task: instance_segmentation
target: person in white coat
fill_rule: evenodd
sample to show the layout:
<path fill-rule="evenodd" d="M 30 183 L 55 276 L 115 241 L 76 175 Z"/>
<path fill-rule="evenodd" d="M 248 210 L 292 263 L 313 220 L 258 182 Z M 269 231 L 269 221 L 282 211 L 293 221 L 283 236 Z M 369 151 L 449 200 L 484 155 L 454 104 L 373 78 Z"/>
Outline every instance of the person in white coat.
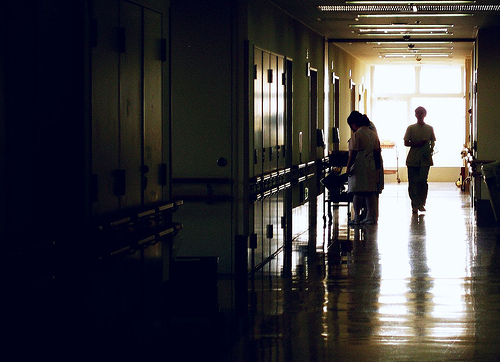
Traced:
<path fill-rule="evenodd" d="M 425 119 L 427 112 L 424 107 L 420 106 L 415 109 L 416 123 L 408 126 L 404 136 L 404 142 L 405 146 L 410 147 L 406 160 L 408 175 L 408 191 L 411 202 L 412 212 L 415 213 L 426 211 L 425 207 L 428 191 L 428 176 L 430 168 L 433 164 L 432 156 L 436 139 L 433 127 L 425 123 Z"/>
<path fill-rule="evenodd" d="M 368 117 L 354 110 L 349 116 L 347 121 L 353 133 L 349 143 L 349 156 L 347 165 L 348 181 L 348 192 L 353 193 L 353 216 L 349 224 L 375 224 L 377 221 L 377 197 L 380 191 L 381 157 L 380 141 L 376 132 L 369 127 L 371 123 Z M 362 220 L 360 220 L 362 210 L 366 205 L 366 217 Z"/>

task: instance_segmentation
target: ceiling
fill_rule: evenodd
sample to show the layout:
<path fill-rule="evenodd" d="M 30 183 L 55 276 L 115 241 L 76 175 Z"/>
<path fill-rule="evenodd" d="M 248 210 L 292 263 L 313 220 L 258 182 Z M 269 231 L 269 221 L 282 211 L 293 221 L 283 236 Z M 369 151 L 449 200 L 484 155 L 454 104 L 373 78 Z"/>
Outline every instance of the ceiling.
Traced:
<path fill-rule="evenodd" d="M 270 0 L 289 14 L 354 56 L 369 64 L 404 64 L 427 63 L 462 64 L 465 58 L 471 55 L 478 29 L 493 26 L 500 26 L 500 1 L 428 1 L 416 0 L 411 2 L 405 1 L 354 1 L 332 0 Z"/>

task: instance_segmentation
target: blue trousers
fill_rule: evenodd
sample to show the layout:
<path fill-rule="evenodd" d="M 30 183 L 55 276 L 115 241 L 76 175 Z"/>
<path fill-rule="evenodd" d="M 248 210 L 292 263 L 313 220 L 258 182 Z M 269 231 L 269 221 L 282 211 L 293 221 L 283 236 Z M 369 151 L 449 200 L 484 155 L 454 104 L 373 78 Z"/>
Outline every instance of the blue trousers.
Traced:
<path fill-rule="evenodd" d="M 412 208 L 417 208 L 420 206 L 425 206 L 428 192 L 428 183 L 427 181 L 430 168 L 431 167 L 427 166 L 417 167 L 407 166 L 408 172 L 408 182 L 409 180 L 408 191 Z"/>

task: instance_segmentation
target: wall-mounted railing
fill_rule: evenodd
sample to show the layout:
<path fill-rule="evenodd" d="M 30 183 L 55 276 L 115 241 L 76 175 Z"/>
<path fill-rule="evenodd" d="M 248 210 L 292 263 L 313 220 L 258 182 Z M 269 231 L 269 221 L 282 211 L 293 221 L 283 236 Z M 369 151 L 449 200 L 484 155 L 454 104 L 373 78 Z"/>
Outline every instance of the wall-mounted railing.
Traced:
<path fill-rule="evenodd" d="M 176 197 L 185 201 L 213 203 L 218 202 L 226 202 L 232 200 L 232 180 L 229 178 L 173 178 L 173 192 Z"/>
<path fill-rule="evenodd" d="M 95 221 L 90 231 L 90 238 L 93 244 L 93 253 L 98 260 L 104 261 L 110 258 L 115 257 L 134 254 L 138 251 L 143 250 L 161 241 L 164 241 L 176 235 L 182 228 L 182 224 L 171 222 L 171 214 L 177 210 L 183 203 L 183 201 L 174 201 L 160 204 L 146 209 L 132 210 L 120 213 L 120 215 L 102 217 Z"/>

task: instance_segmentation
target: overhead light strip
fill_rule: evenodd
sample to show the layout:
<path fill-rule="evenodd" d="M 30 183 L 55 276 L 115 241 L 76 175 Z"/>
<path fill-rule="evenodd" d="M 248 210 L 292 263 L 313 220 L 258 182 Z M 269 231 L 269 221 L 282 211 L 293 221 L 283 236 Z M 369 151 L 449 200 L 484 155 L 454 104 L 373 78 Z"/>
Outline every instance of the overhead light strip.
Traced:
<path fill-rule="evenodd" d="M 408 42 L 396 41 L 368 41 L 365 43 L 370 44 L 376 44 L 380 45 L 385 44 L 403 44 L 408 45 Z M 425 41 L 421 42 L 417 42 L 417 44 L 421 45 L 424 44 L 453 44 L 453 42 L 451 41 Z"/>
<path fill-rule="evenodd" d="M 432 13 L 434 14 L 416 13 L 418 14 L 412 13 L 408 13 L 410 14 L 396 14 L 398 15 L 390 14 L 361 14 L 356 17 L 359 18 L 390 18 L 399 17 L 403 18 L 408 17 L 417 17 L 419 18 L 426 17 L 471 17 L 474 15 L 471 13 L 459 13 L 441 14 Z"/>
<path fill-rule="evenodd" d="M 431 57 L 451 57 L 451 54 L 384 54 L 380 54 L 379 57 L 388 58 L 412 58 Z"/>
<path fill-rule="evenodd" d="M 405 56 L 409 57 L 414 56 L 451 56 L 452 54 L 451 52 L 441 53 L 386 53 L 382 52 L 378 54 L 384 56 Z"/>
<path fill-rule="evenodd" d="M 353 28 L 366 29 L 370 28 L 391 29 L 400 28 L 402 27 L 410 29 L 419 29 L 442 28 L 451 28 L 455 25 L 449 24 L 394 24 L 349 24 L 349 27 Z"/>
<path fill-rule="evenodd" d="M 445 46 L 447 47 L 415 47 L 411 48 L 407 47 L 374 47 L 372 48 L 378 50 L 383 51 L 381 50 L 388 51 L 398 51 L 407 50 L 411 52 L 416 52 L 424 50 L 425 51 L 435 50 L 438 51 L 444 50 L 448 51 L 449 50 L 453 50 L 454 48 L 450 46 Z"/>
<path fill-rule="evenodd" d="M 320 5 L 316 7 L 321 11 L 336 12 L 394 12 L 401 13 L 408 12 L 406 13 L 429 12 L 472 12 L 495 11 L 500 11 L 500 5 L 496 4 L 486 5 L 478 5 L 474 4 L 470 5 L 456 5 L 452 4 L 448 5 L 418 5 L 414 4 L 398 5 L 373 5 L 373 1 L 366 4 L 368 5 Z"/>
<path fill-rule="evenodd" d="M 418 29 L 402 27 L 403 28 L 375 28 L 359 29 L 359 33 L 361 34 L 366 33 L 406 33 L 410 34 L 417 33 L 423 33 L 427 32 L 431 34 L 434 33 L 447 33 L 449 29 L 445 28 L 432 28 Z"/>
<path fill-rule="evenodd" d="M 425 0 L 407 1 L 392 0 L 384 1 L 373 1 L 359 0 L 357 1 L 345 1 L 346 4 L 371 4 L 382 5 L 380 4 L 393 5 L 397 4 L 400 5 L 416 5 L 418 6 L 422 5 L 453 4 L 475 4 L 477 1 L 469 0 L 446 0 L 424 1 Z"/>
<path fill-rule="evenodd" d="M 452 33 L 427 33 L 401 32 L 400 35 L 407 35 L 409 38 L 410 34 L 412 37 L 425 36 L 433 37 L 434 36 L 450 36 L 454 34 Z M 362 36 L 369 36 L 388 37 L 397 35 L 393 32 L 389 33 L 380 33 L 376 32 L 378 33 L 364 33 L 362 34 L 360 33 L 357 35 Z"/>

